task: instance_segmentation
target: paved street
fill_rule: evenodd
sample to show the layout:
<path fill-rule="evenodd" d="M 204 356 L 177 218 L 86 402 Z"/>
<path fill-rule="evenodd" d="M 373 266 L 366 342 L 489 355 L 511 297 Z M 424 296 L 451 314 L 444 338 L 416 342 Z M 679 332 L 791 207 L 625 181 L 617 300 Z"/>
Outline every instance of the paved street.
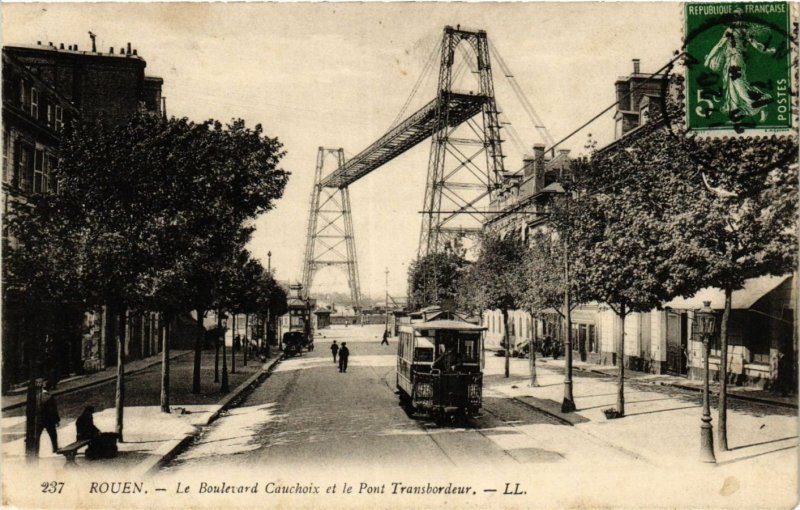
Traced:
<path fill-rule="evenodd" d="M 392 463 L 451 466 L 464 464 L 479 458 L 485 463 L 509 463 L 552 462 L 565 459 L 566 453 L 549 449 L 546 441 L 528 436 L 523 427 L 534 426 L 560 429 L 567 427 L 555 419 L 503 396 L 486 394 L 484 413 L 463 427 L 441 427 L 422 417 L 413 419 L 399 406 L 395 388 L 395 345 L 381 346 L 373 331 L 379 331 L 380 326 L 334 331 L 339 339 L 347 341 L 351 349 L 350 369 L 340 374 L 329 352 L 330 338 L 317 338 L 317 350 L 284 361 L 268 380 L 237 408 L 218 422 L 190 449 L 174 461 L 169 469 L 200 468 L 219 462 L 221 453 L 239 464 L 255 464 L 262 467 L 315 464 L 330 464 L 378 468 Z"/>
<path fill-rule="evenodd" d="M 394 370 L 396 341 L 388 347 L 380 345 L 380 326 L 325 329 L 317 338 L 315 351 L 282 361 L 269 378 L 235 408 L 205 430 L 196 441 L 162 469 L 163 480 L 208 479 L 220 483 L 267 481 L 294 483 L 346 480 L 389 487 L 387 479 L 416 484 L 443 474 L 470 482 L 488 499 L 519 483 L 522 491 L 534 490 L 541 499 L 527 500 L 529 504 L 622 504 L 631 494 L 652 496 L 654 502 L 683 506 L 710 488 L 722 505 L 728 493 L 737 493 L 737 506 L 757 502 L 767 489 L 780 501 L 791 501 L 796 475 L 796 411 L 749 402 L 733 402 L 729 427 L 733 451 L 719 454 L 717 467 L 697 463 L 700 406 L 696 392 L 632 382 L 627 389 L 628 417 L 610 421 L 603 419 L 601 409 L 613 406 L 615 380 L 599 374 L 575 372 L 575 392 L 578 412 L 565 416 L 552 410 L 563 389 L 561 369 L 540 359 L 540 388 L 527 386 L 527 360 L 512 360 L 512 377 L 502 377 L 503 358 L 487 354 L 483 412 L 463 426 L 438 426 L 426 417 L 408 415 L 398 404 Z M 332 339 L 347 341 L 352 353 L 347 374 L 339 373 L 328 348 Z M 667 477 L 689 477 L 684 491 L 669 491 L 659 481 Z M 581 494 L 595 494 L 579 501 L 562 481 L 565 475 L 583 488 Z M 760 479 L 760 486 L 746 486 L 741 480 Z M 610 492 L 609 488 L 621 480 L 632 481 Z"/>

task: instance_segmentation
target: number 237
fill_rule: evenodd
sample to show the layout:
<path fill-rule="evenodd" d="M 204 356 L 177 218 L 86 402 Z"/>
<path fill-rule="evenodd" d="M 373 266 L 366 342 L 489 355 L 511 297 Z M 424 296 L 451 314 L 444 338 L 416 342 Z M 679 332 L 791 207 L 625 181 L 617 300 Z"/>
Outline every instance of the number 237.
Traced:
<path fill-rule="evenodd" d="M 64 486 L 64 482 L 58 482 L 52 481 L 54 482 L 43 482 L 39 485 L 42 487 L 42 493 L 57 494 L 61 493 Z"/>

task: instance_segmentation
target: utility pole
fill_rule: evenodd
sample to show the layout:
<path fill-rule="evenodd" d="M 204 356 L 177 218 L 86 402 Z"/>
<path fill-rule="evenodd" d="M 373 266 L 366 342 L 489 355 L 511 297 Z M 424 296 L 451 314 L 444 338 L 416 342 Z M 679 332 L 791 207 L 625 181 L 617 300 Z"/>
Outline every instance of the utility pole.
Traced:
<path fill-rule="evenodd" d="M 268 305 L 266 317 L 266 327 L 264 332 L 267 356 L 269 356 L 270 344 L 271 312 L 270 314 L 271 302 L 271 297 L 268 302 Z M 270 278 L 272 277 L 271 268 L 271 249 L 268 254 L 268 274 Z"/>
<path fill-rule="evenodd" d="M 388 286 L 388 279 L 389 271 L 387 266 L 385 273 L 385 331 L 389 332 L 388 331 L 389 327 L 389 314 L 388 305 L 389 301 Z"/>

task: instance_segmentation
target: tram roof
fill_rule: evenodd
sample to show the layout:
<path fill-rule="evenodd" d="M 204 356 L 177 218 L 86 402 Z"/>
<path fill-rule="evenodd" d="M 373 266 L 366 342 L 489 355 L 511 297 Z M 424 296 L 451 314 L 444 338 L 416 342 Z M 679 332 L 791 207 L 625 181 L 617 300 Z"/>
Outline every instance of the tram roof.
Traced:
<path fill-rule="evenodd" d="M 448 330 L 471 331 L 482 331 L 487 329 L 487 328 L 463 321 L 453 320 L 435 320 L 431 321 L 414 323 L 410 325 L 417 330 L 423 329 Z"/>

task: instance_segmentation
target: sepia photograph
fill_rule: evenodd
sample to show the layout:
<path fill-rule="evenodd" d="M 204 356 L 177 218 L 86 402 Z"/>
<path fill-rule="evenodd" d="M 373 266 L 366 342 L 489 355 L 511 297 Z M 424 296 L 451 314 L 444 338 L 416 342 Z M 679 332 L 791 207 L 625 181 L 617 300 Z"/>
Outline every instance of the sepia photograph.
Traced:
<path fill-rule="evenodd" d="M 30 509 L 241 508 L 311 509 L 794 508 L 798 507 L 798 317 L 800 134 L 798 130 L 798 5 L 790 2 L 225 2 L 3 3 L 2 12 L 2 343 L 1 506 Z"/>

